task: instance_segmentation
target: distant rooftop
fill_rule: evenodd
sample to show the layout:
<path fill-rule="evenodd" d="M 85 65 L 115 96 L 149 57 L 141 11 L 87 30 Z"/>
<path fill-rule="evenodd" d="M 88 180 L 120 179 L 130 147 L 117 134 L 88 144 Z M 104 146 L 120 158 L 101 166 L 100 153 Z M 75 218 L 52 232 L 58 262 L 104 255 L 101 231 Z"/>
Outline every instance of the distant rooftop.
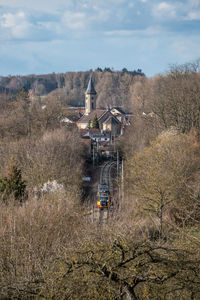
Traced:
<path fill-rule="evenodd" d="M 106 121 L 105 119 L 105 123 L 108 124 L 121 124 L 121 122 L 116 118 L 114 117 L 116 116 L 110 116 Z"/>
<path fill-rule="evenodd" d="M 93 111 L 88 115 L 84 115 L 79 119 L 77 123 L 88 123 L 89 121 L 93 121 L 93 120 L 96 114 L 98 121 L 107 111 L 108 110 L 97 109 Z"/>
<path fill-rule="evenodd" d="M 114 109 L 118 110 L 121 114 L 125 114 L 125 113 L 121 108 L 117 106 L 113 106 L 111 109 L 111 110 Z"/>

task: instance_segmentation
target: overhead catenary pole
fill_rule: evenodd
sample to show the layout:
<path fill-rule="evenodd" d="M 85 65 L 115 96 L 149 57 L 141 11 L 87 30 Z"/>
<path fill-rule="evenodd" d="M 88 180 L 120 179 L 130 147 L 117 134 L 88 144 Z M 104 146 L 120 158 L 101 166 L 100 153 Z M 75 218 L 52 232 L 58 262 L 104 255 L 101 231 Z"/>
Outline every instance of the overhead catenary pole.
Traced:
<path fill-rule="evenodd" d="M 110 130 L 110 158 L 112 155 L 112 132 Z"/>
<path fill-rule="evenodd" d="M 94 142 L 93 144 L 93 169 L 95 165 L 95 155 Z"/>
<path fill-rule="evenodd" d="M 122 191 L 121 192 L 122 194 L 121 197 L 122 195 L 121 200 L 121 207 L 122 207 L 124 200 L 124 162 L 122 158 L 122 178 L 121 179 Z"/>
<path fill-rule="evenodd" d="M 118 180 L 119 167 L 119 151 L 117 149 L 117 178 Z"/>
<path fill-rule="evenodd" d="M 99 162 L 99 139 L 97 139 L 97 166 Z"/>

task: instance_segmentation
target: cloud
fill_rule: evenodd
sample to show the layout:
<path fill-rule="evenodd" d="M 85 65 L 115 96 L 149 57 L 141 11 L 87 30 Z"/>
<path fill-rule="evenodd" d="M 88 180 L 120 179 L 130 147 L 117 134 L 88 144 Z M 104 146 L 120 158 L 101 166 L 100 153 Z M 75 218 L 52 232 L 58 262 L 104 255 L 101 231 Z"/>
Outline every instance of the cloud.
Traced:
<path fill-rule="evenodd" d="M 192 0 L 182 1 L 181 0 L 171 3 L 169 3 L 165 1 L 157 3 L 152 6 L 152 14 L 158 21 L 162 21 L 162 20 L 166 22 L 172 20 L 177 22 L 182 21 L 192 21 L 199 20 L 200 18 L 200 0 Z"/>
<path fill-rule="evenodd" d="M 157 35 L 162 32 L 160 27 L 151 27 L 151 26 L 145 29 L 137 30 L 118 30 L 108 31 L 104 33 L 105 36 L 114 37 L 121 37 L 138 36 L 147 36 L 145 37 Z"/>
<path fill-rule="evenodd" d="M 87 36 L 92 34 L 96 31 L 101 32 L 100 28 L 104 26 L 106 26 L 107 22 L 109 19 L 110 13 L 108 10 L 94 9 L 94 11 L 76 11 L 78 12 L 72 11 L 65 11 L 61 17 L 61 22 L 58 26 L 61 34 L 60 38 L 68 36 L 69 37 L 79 38 Z"/>
<path fill-rule="evenodd" d="M 161 2 L 153 6 L 153 10 L 152 12 L 154 16 L 160 19 L 166 18 L 167 19 L 176 18 L 176 6 L 168 3 L 166 2 Z"/>
<path fill-rule="evenodd" d="M 18 13 L 14 14 L 10 13 L 6 13 L 1 16 L 0 19 L 0 27 L 3 31 L 4 29 L 4 35 L 7 34 L 8 34 L 10 38 L 18 39 L 22 39 L 27 37 L 29 34 L 32 26 L 29 22 L 27 17 L 23 11 L 19 11 Z"/>
<path fill-rule="evenodd" d="M 0 40 L 17 41 L 15 40 L 24 41 L 28 41 L 32 40 L 33 41 L 46 40 L 54 38 L 58 35 L 60 31 L 58 22 L 54 21 L 40 21 L 21 10 L 15 13 L 5 13 L 0 16 Z"/>
<path fill-rule="evenodd" d="M 200 20 L 200 11 L 193 11 L 189 12 L 185 19 L 186 20 L 191 21 L 196 20 Z"/>
<path fill-rule="evenodd" d="M 82 30 L 86 28 L 88 24 L 88 20 L 86 14 L 85 14 L 82 12 L 77 12 L 67 11 L 67 13 L 66 11 L 62 17 L 62 20 L 64 24 L 65 24 L 67 28 L 72 29 L 77 29 Z"/>

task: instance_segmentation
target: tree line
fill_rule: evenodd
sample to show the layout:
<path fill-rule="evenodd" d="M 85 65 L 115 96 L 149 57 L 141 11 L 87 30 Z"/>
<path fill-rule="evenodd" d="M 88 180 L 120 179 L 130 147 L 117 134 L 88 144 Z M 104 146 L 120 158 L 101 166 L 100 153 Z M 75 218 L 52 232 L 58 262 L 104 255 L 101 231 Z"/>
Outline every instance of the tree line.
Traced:
<path fill-rule="evenodd" d="M 114 71 L 109 68 L 102 69 L 98 68 L 97 70 L 84 72 L 71 72 L 55 74 L 40 75 L 18 76 L 2 77 L 0 83 L 0 90 L 2 90 L 2 94 L 8 95 L 13 100 L 18 90 L 24 86 L 27 90 L 31 90 L 37 97 L 40 97 L 41 101 L 45 102 L 45 99 L 48 100 L 48 95 L 51 95 L 64 105 L 77 106 L 84 106 L 85 97 L 84 96 L 91 74 L 99 97 L 98 100 L 98 106 L 119 105 L 128 106 L 128 96 L 130 84 L 138 77 L 145 77 L 144 73 L 139 69 L 138 71 L 129 71 L 125 68 L 121 71 Z"/>

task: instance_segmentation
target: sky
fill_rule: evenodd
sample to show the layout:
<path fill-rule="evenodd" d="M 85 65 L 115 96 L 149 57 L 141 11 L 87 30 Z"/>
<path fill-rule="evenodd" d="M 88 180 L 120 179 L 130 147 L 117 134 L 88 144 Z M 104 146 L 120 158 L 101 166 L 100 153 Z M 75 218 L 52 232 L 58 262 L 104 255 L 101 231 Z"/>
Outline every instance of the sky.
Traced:
<path fill-rule="evenodd" d="M 141 69 L 148 77 L 167 72 L 171 65 L 194 61 L 200 58 L 200 0 L 183 0 L 171 1 L 149 0 L 0 0 L 0 76 L 56 73 L 74 71 L 83 71 L 92 69 L 109 67 L 115 70 L 120 70 L 125 67 L 129 70 Z"/>

